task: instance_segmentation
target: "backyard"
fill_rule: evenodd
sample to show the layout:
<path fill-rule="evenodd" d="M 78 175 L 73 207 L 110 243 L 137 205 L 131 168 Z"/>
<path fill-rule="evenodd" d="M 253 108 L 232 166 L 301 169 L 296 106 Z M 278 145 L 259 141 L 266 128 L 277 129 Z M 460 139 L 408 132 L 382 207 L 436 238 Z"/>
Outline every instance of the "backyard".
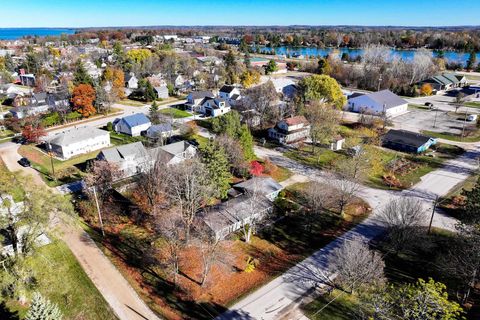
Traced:
<path fill-rule="evenodd" d="M 191 113 L 177 108 L 169 107 L 170 108 L 166 108 L 159 110 L 160 113 L 166 116 L 171 117 L 175 119 L 184 118 L 192 116 L 193 114 Z"/>
<path fill-rule="evenodd" d="M 139 221 L 134 204 L 117 194 L 109 204 L 105 211 L 110 213 L 105 219 L 106 237 L 101 238 L 94 218 L 86 220 L 94 228 L 86 227 L 104 251 L 153 310 L 168 319 L 194 318 L 199 319 L 210 319 L 222 312 L 230 305 L 256 288 L 269 281 L 352 227 L 366 216 L 366 205 L 359 200 L 355 201 L 347 210 L 344 218 L 334 212 L 326 211 L 314 220 L 305 215 L 304 202 L 299 194 L 307 185 L 294 185 L 285 192 L 285 198 L 278 203 L 277 214 L 255 235 L 250 243 L 245 243 L 239 234 L 235 234 L 221 243 L 220 260 L 214 264 L 205 287 L 199 284 L 202 271 L 202 260 L 199 249 L 194 243 L 181 251 L 180 273 L 176 287 L 172 282 L 172 277 L 166 272 L 168 268 L 157 254 L 153 256 L 144 254 L 153 250 L 152 245 L 156 248 L 153 252 L 162 252 L 165 245 L 162 239 L 154 239 L 151 224 L 145 216 Z M 254 269 L 247 272 L 247 261 L 253 261 Z M 357 211 L 358 206 L 362 206 L 364 210 Z"/>

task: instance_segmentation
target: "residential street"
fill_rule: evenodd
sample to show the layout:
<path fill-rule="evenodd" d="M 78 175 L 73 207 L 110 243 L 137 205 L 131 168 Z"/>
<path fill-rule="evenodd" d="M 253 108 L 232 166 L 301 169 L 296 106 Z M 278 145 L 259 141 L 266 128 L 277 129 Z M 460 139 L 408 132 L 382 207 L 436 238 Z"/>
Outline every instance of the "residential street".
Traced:
<path fill-rule="evenodd" d="M 363 187 L 359 195 L 372 206 L 373 212 L 367 219 L 349 231 L 292 268 L 283 275 L 277 278 L 241 300 L 231 307 L 229 311 L 216 319 L 257 319 L 262 320 L 287 318 L 286 313 L 290 312 L 312 288 L 313 283 L 307 280 L 312 273 L 321 273 L 327 271 L 328 255 L 345 240 L 358 236 L 368 241 L 381 233 L 383 229 L 376 217 L 383 206 L 389 202 L 394 197 L 405 195 L 413 195 L 422 199 L 429 215 L 432 209 L 432 200 L 436 195 L 441 196 L 446 194 L 452 188 L 467 177 L 471 171 L 478 168 L 476 158 L 479 154 L 478 146 L 475 150 L 466 153 L 458 159 L 448 161 L 444 168 L 435 171 L 423 177 L 422 181 L 411 189 L 403 192 L 387 191 Z M 273 150 L 257 147 L 255 151 L 259 157 L 269 157 L 274 163 L 288 168 L 297 174 L 307 177 L 312 180 L 323 181 L 329 178 L 324 172 L 305 166 L 285 157 L 279 152 Z M 456 220 L 437 211 L 433 222 L 434 226 L 447 229 L 454 230 Z"/>

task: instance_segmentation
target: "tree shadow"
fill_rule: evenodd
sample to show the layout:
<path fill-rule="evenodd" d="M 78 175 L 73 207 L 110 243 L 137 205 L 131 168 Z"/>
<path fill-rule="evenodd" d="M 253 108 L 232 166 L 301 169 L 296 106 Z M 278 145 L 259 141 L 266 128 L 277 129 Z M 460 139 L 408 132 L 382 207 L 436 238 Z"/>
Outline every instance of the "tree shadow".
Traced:
<path fill-rule="evenodd" d="M 0 319 L 5 320 L 18 320 L 20 319 L 19 315 L 17 311 L 12 311 L 6 306 L 5 302 L 1 302 L 0 305 Z"/>

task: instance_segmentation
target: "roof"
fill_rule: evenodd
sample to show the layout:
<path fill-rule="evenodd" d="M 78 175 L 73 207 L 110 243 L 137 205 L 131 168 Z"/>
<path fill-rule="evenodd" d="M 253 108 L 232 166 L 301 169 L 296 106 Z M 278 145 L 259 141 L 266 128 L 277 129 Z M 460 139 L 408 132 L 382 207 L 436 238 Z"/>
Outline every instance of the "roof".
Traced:
<path fill-rule="evenodd" d="M 403 145 L 411 146 L 417 148 L 421 147 L 431 139 L 434 138 L 417 133 L 404 130 L 394 130 L 392 129 L 384 136 L 383 141 L 386 142 L 390 142 Z"/>
<path fill-rule="evenodd" d="M 154 87 L 154 89 L 157 93 L 162 92 L 168 92 L 168 87 L 165 85 L 163 86 Z"/>
<path fill-rule="evenodd" d="M 459 79 L 454 75 L 456 74 L 449 73 L 445 73 L 443 74 L 442 75 L 442 76 L 449 80 L 453 83 L 455 84 L 459 82 Z"/>
<path fill-rule="evenodd" d="M 234 185 L 234 188 L 238 188 L 243 189 L 247 191 L 257 191 L 265 195 L 268 195 L 275 192 L 279 191 L 283 189 L 283 187 L 273 179 L 269 177 L 254 177 L 250 179 L 238 184 Z"/>
<path fill-rule="evenodd" d="M 282 120 L 286 122 L 288 126 L 292 126 L 300 124 L 306 124 L 308 123 L 307 119 L 303 116 L 297 116 L 289 118 Z"/>
<path fill-rule="evenodd" d="M 176 156 L 186 151 L 189 147 L 193 147 L 191 144 L 186 141 L 181 141 L 173 143 L 167 145 L 155 148 L 149 150 L 150 154 L 153 159 L 157 159 L 161 158 L 163 160 L 167 162 L 174 158 Z"/>
<path fill-rule="evenodd" d="M 118 146 L 101 151 L 105 160 L 111 163 L 119 163 L 125 160 L 128 156 L 133 156 L 137 158 L 149 156 L 147 151 L 141 142 L 134 142 L 134 143 Z"/>
<path fill-rule="evenodd" d="M 225 99 L 221 98 L 212 98 L 206 97 L 201 103 L 202 105 L 207 102 L 212 102 L 211 104 L 212 108 L 216 109 L 220 109 L 220 105 L 219 104 L 220 102 L 224 102 L 224 108 L 226 108 L 230 107 L 230 106 L 229 102 Z"/>
<path fill-rule="evenodd" d="M 145 114 L 141 113 L 138 113 L 131 115 L 121 118 L 120 121 L 122 121 L 126 123 L 130 128 L 135 127 L 141 125 L 150 123 L 150 121 L 146 116 Z"/>
<path fill-rule="evenodd" d="M 231 93 L 235 88 L 235 86 L 231 85 L 224 85 L 220 90 L 220 92 Z"/>
<path fill-rule="evenodd" d="M 207 97 L 212 98 L 214 98 L 214 94 L 210 91 L 194 91 L 190 93 L 191 97 L 196 100 L 197 99 L 202 99 Z"/>
<path fill-rule="evenodd" d="M 100 136 L 109 135 L 109 132 L 107 131 L 92 127 L 79 127 L 77 128 L 69 129 L 55 135 L 46 139 L 50 144 L 61 146 L 65 146 L 82 141 L 89 139 L 93 139 Z"/>
<path fill-rule="evenodd" d="M 158 132 L 159 133 L 172 131 L 172 125 L 169 123 L 160 123 L 162 124 L 153 125 L 147 130 L 147 134 L 148 133 Z"/>
<path fill-rule="evenodd" d="M 407 104 L 408 102 L 392 92 L 390 90 L 386 89 L 387 90 L 382 90 L 380 91 L 367 94 L 364 95 L 380 105 L 384 105 L 386 109 L 388 109 L 396 107 L 402 105 Z M 354 98 L 350 98 L 348 99 L 352 99 Z"/>

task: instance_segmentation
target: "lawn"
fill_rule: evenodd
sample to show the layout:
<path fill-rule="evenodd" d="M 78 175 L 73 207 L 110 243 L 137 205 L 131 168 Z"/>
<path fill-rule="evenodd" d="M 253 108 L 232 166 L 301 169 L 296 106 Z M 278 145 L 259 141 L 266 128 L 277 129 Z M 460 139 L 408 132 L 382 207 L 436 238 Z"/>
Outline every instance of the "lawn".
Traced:
<path fill-rule="evenodd" d="M 408 108 L 415 109 L 426 110 L 430 110 L 430 107 L 419 104 L 408 104 Z"/>
<path fill-rule="evenodd" d="M 304 306 L 302 308 L 308 318 L 312 320 L 347 320 L 354 319 L 356 315 L 356 311 L 358 310 L 358 302 L 355 296 L 343 292 L 335 289 L 331 294 L 325 294 L 321 296 Z"/>
<path fill-rule="evenodd" d="M 54 158 L 53 159 L 53 164 L 57 180 L 52 180 L 51 158 L 40 149 L 34 145 L 21 145 L 17 152 L 23 157 L 25 157 L 30 160 L 34 169 L 41 173 L 41 175 L 45 182 L 51 187 L 75 181 L 80 179 L 84 176 L 85 164 L 88 160 L 94 159 L 98 155 L 99 151 L 94 151 L 86 154 L 80 155 L 64 161 Z"/>
<path fill-rule="evenodd" d="M 433 131 L 423 130 L 422 133 L 428 136 L 441 139 L 459 142 L 476 142 L 480 141 L 480 130 L 477 130 L 472 134 L 462 138 L 460 135 L 450 133 L 446 132 L 437 132 Z"/>
<path fill-rule="evenodd" d="M 333 151 L 329 149 L 317 147 L 315 153 L 312 153 L 312 146 L 304 146 L 299 149 L 291 150 L 284 153 L 285 156 L 291 159 L 299 162 L 303 164 L 321 169 L 328 169 L 333 167 L 334 163 L 347 157 L 344 154 Z"/>
<path fill-rule="evenodd" d="M 169 107 L 171 108 L 167 108 L 159 110 L 160 113 L 164 115 L 172 117 L 175 119 L 184 118 L 192 116 L 192 114 L 186 111 L 175 108 Z"/>
<path fill-rule="evenodd" d="M 129 215 L 134 205 L 123 197 L 115 199 L 104 211 L 108 213 L 105 217 L 106 239 L 101 239 L 98 234 L 98 227 L 92 219 L 88 220 L 94 227 L 86 227 L 102 249 L 151 308 L 166 319 L 183 319 L 187 318 L 210 319 L 222 312 L 230 305 L 248 293 L 283 273 L 293 265 L 311 254 L 351 228 L 365 217 L 364 213 L 353 215 L 345 214 L 353 219 L 342 218 L 339 214 L 328 211 L 314 219 L 310 219 L 305 215 L 301 204 L 289 205 L 295 200 L 303 186 L 295 185 L 287 191 L 284 203 L 288 203 L 287 207 L 279 205 L 275 216 L 266 221 L 263 228 L 253 238 L 251 243 L 244 243 L 239 233 L 222 242 L 220 252 L 222 262 L 214 265 L 206 285 L 202 288 L 198 283 L 201 273 L 201 257 L 194 243 L 181 251 L 180 271 L 178 287 L 174 288 L 166 267 L 152 257 L 146 257 L 144 253 L 149 251 L 152 245 L 156 246 L 156 252 L 161 252 L 164 244 L 162 240 L 152 240 L 151 228 L 145 219 L 136 222 L 134 217 Z M 247 258 L 254 259 L 256 267 L 252 272 L 245 272 Z"/>
<path fill-rule="evenodd" d="M 64 243 L 58 240 L 55 240 L 50 244 L 38 249 L 38 254 L 28 258 L 27 262 L 34 272 L 36 281 L 36 289 L 47 298 L 58 305 L 64 315 L 64 319 L 83 319 L 87 320 L 106 319 L 104 320 L 116 319 L 106 302 L 85 273 L 72 253 Z M 29 307 L 20 304 L 16 301 L 10 300 L 3 300 L 8 308 L 12 312 L 17 312 L 22 319 Z M 3 319 L 2 312 L 0 307 L 0 318 Z"/>
<path fill-rule="evenodd" d="M 110 136 L 111 144 L 116 146 L 118 145 L 122 145 L 137 142 L 146 142 L 148 139 L 145 137 L 141 136 L 133 137 L 125 134 L 119 133 L 112 131 L 110 131 Z M 98 153 L 100 151 L 97 151 L 97 155 Z"/>
<path fill-rule="evenodd" d="M 480 102 L 467 102 L 463 104 L 465 104 L 465 106 L 476 108 L 480 108 Z"/>
<path fill-rule="evenodd" d="M 142 107 L 146 105 L 147 104 L 146 102 L 142 102 L 128 99 L 124 99 L 117 102 L 118 103 L 122 105 L 137 107 Z"/>

